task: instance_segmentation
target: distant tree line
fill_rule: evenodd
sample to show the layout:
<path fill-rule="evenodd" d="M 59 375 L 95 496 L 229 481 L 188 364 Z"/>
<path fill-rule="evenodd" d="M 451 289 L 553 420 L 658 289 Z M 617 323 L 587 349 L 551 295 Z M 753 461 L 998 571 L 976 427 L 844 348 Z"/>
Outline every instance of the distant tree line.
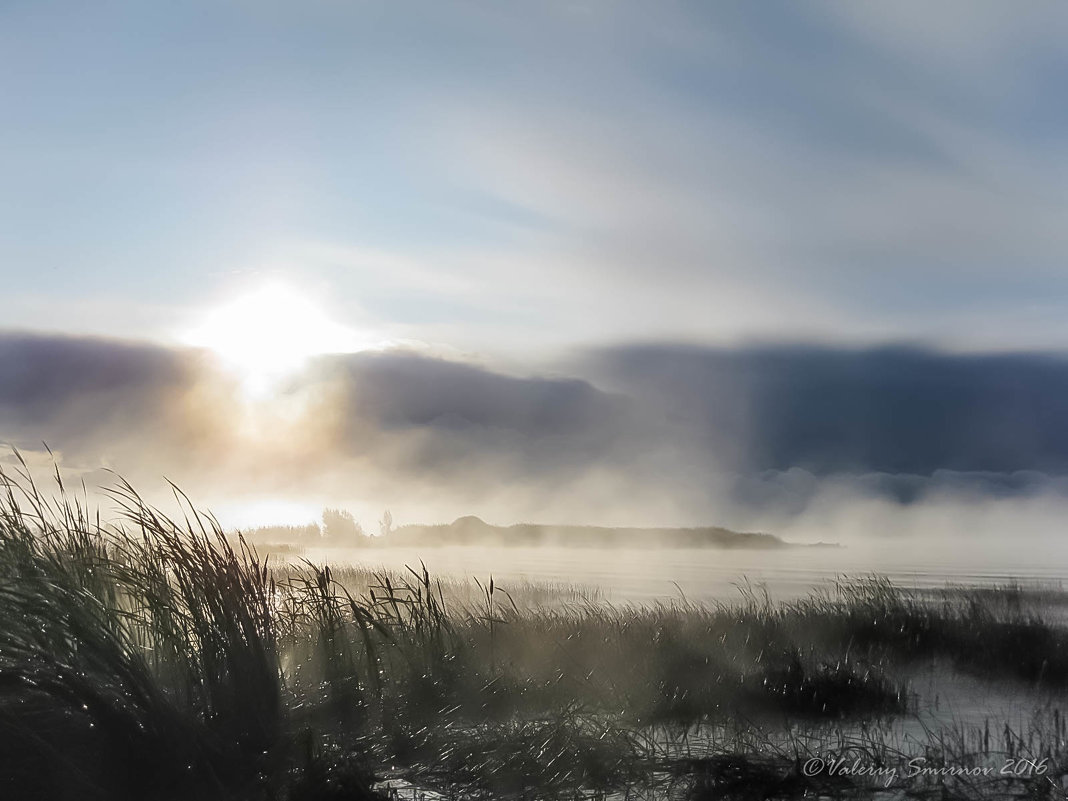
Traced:
<path fill-rule="evenodd" d="M 261 542 L 278 542 L 318 538 L 322 536 L 322 530 L 320 524 L 316 522 L 312 522 L 305 525 L 278 525 L 262 526 L 241 532 L 248 540 Z"/>
<path fill-rule="evenodd" d="M 264 526 L 245 531 L 244 534 L 249 540 L 257 542 L 288 542 L 297 541 L 309 544 L 317 540 L 324 544 L 337 545 L 363 545 L 373 535 L 366 532 L 361 525 L 348 510 L 328 507 L 323 509 L 321 522 L 312 522 L 305 525 L 284 525 Z M 393 519 L 390 511 L 386 510 L 379 524 L 379 535 L 389 535 L 393 529 Z"/>

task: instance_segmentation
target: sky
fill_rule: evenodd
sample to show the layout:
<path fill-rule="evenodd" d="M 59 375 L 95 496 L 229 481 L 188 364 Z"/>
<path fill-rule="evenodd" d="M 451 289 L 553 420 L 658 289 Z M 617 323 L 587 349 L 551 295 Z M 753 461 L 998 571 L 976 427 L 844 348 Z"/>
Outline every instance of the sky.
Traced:
<path fill-rule="evenodd" d="M 155 482 L 162 474 L 224 490 L 218 498 L 302 498 L 294 516 L 322 501 L 404 505 L 410 518 L 480 511 L 505 522 L 537 515 L 586 522 L 642 518 L 641 524 L 711 522 L 777 526 L 828 498 L 874 498 L 890 511 L 949 495 L 1058 503 L 1068 455 L 1060 403 L 1067 332 L 1068 113 L 1060 99 L 1068 73 L 1068 8 L 1060 3 L 925 3 L 335 2 L 86 3 L 11 0 L 0 4 L 0 369 L 0 439 L 38 453 L 43 438 L 70 469 L 90 474 L 104 465 Z"/>

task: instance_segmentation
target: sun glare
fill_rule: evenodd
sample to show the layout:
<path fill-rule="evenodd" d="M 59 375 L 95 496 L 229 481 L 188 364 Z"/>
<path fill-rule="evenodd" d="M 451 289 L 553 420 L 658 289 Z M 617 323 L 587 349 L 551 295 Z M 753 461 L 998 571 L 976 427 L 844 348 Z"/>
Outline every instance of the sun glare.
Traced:
<path fill-rule="evenodd" d="M 299 370 L 313 356 L 326 353 L 354 351 L 366 346 L 353 330 L 334 321 L 315 303 L 289 287 L 273 283 L 211 310 L 184 339 L 189 344 L 210 349 L 216 353 L 228 368 L 240 374 L 247 390 L 254 395 L 261 395 L 270 390 L 278 381 Z"/>

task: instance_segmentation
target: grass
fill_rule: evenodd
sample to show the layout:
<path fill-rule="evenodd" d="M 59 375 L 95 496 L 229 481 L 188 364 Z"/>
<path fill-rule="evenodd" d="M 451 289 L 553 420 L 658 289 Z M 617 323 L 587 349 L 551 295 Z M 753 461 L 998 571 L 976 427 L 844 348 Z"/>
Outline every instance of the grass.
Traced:
<path fill-rule="evenodd" d="M 889 764 L 915 754 L 948 764 L 1010 753 L 1041 754 L 1066 771 L 1064 717 L 1038 721 L 1024 734 L 989 722 L 981 735 L 962 725 L 956 734 L 932 731 L 918 741 L 882 724 L 907 716 L 916 703 L 907 679 L 920 666 L 936 661 L 977 676 L 1058 692 L 1068 688 L 1068 632 L 1044 619 L 1023 590 L 908 593 L 876 578 L 845 583 L 796 603 L 775 604 L 748 587 L 733 604 L 614 606 L 573 589 L 434 580 L 422 566 L 399 574 L 289 562 L 273 567 L 242 539 L 229 537 L 176 490 L 178 520 L 150 507 L 122 481 L 111 493 L 119 515 L 104 522 L 56 476 L 56 491 L 42 494 L 24 468 L 0 480 L 0 752 L 9 758 L 0 778 L 5 796 L 92 799 L 367 799 L 389 795 L 382 780 L 402 780 L 458 798 L 569 798 L 614 792 L 653 797 L 766 798 L 865 793 L 870 783 L 848 775 L 806 775 L 800 766 L 814 755 L 863 755 L 870 763 Z M 1045 776 L 1012 779 L 1021 792 L 1046 793 Z M 957 786 L 939 776 L 939 793 Z"/>
<path fill-rule="evenodd" d="M 60 729 L 59 739 L 82 737 L 88 727 L 104 752 L 126 754 L 114 770 L 117 787 L 162 795 L 185 784 L 208 798 L 258 783 L 280 739 L 283 717 L 274 621 L 274 580 L 244 545 L 235 550 L 212 523 L 195 514 L 180 525 L 145 506 L 127 484 L 114 491 L 128 527 L 110 528 L 89 517 L 84 506 L 61 491 L 58 499 L 44 499 L 31 482 L 16 483 L 4 476 L 6 496 L 0 512 L 0 683 L 17 701 L 29 700 Z M 5 706 L 4 729 L 16 741 L 27 727 L 18 703 Z"/>

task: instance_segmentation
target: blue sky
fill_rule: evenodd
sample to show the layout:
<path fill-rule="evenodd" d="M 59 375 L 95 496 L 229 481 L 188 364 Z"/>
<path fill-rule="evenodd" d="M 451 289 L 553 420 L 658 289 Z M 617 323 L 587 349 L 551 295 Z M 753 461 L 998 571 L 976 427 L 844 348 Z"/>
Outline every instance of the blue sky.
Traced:
<path fill-rule="evenodd" d="M 0 248 L 7 327 L 172 341 L 198 312 L 273 278 L 306 287 L 339 323 L 475 352 L 534 350 L 648 339 L 720 343 L 751 339 L 862 343 L 904 340 L 954 348 L 1062 349 L 1068 342 L 1066 115 L 1060 96 L 1068 73 L 1068 8 L 1056 3 L 883 3 L 733 4 L 590 2 L 554 3 L 7 3 L 0 10 Z"/>

